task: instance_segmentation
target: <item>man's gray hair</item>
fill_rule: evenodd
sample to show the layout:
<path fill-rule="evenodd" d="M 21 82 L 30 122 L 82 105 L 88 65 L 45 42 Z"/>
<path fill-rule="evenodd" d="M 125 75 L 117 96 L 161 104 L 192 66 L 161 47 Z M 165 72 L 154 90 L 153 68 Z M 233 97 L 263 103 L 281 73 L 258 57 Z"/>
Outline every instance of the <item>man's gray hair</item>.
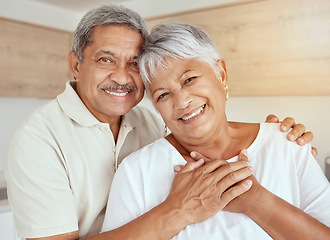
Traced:
<path fill-rule="evenodd" d="M 128 27 L 136 31 L 141 34 L 143 41 L 144 41 L 148 34 L 147 28 L 145 23 L 141 16 L 137 13 L 133 11 L 122 6 L 108 5 L 103 5 L 93 9 L 86 13 L 79 23 L 75 31 L 71 47 L 71 49 L 75 54 L 79 61 L 82 62 L 83 60 L 83 52 L 85 48 L 92 43 L 93 39 L 93 33 L 95 28 L 106 25 L 123 25 Z"/>
<path fill-rule="evenodd" d="M 214 43 L 208 33 L 200 27 L 195 25 L 173 22 L 174 23 L 161 24 L 154 27 L 142 48 L 142 52 L 139 58 L 140 75 L 145 84 L 150 83 L 152 78 L 154 78 L 158 67 L 166 69 L 168 63 L 165 62 L 165 58 L 182 59 L 194 59 L 203 61 L 211 65 L 216 73 L 218 74 L 217 68 L 217 64 L 220 59 L 220 56 Z"/>

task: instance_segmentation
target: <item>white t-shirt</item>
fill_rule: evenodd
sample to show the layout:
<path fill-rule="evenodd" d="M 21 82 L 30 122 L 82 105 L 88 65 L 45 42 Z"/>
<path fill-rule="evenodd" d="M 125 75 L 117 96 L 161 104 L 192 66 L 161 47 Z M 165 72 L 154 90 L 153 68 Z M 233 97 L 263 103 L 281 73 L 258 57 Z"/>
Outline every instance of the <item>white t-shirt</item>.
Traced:
<path fill-rule="evenodd" d="M 75 81 L 67 83 L 66 90 L 55 99 L 35 111 L 17 130 L 11 142 L 8 155 L 6 174 L 9 201 L 12 208 L 19 237 L 24 238 L 32 238 L 50 236 L 79 230 L 79 237 L 86 237 L 100 233 L 107 201 L 113 177 L 117 166 L 124 157 L 159 138 L 164 136 L 164 124 L 152 112 L 145 108 L 136 107 L 123 117 L 117 142 L 115 143 L 109 124 L 99 122 L 88 110 L 75 92 Z"/>
<path fill-rule="evenodd" d="M 311 154 L 310 146 L 306 145 L 302 147 L 294 143 L 287 141 L 285 133 L 280 132 L 278 124 L 272 124 L 262 123 L 257 138 L 248 149 L 249 159 L 255 170 L 254 175 L 264 187 L 283 199 L 306 212 L 330 227 L 330 185 L 316 161 Z M 102 231 L 114 229 L 132 220 L 148 211 L 165 200 L 169 193 L 175 175 L 173 166 L 187 163 L 177 151 L 166 139 L 162 138 L 127 157 L 120 166 L 113 181 Z M 216 239 L 254 239 L 271 239 L 268 234 L 253 221 L 244 214 L 221 211 L 213 217 L 203 222 L 189 225 L 172 239 L 203 239 L 207 240 Z M 236 156 L 228 161 L 238 161 Z"/>

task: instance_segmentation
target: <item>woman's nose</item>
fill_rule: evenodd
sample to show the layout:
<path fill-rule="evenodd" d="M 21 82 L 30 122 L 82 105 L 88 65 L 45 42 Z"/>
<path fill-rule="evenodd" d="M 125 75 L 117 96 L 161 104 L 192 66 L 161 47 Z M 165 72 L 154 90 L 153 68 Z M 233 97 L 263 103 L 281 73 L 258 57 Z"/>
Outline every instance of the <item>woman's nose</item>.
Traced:
<path fill-rule="evenodd" d="M 175 96 L 175 104 L 177 109 L 183 109 L 187 108 L 192 101 L 192 95 L 188 92 L 184 90 L 180 90 L 182 91 L 178 91 L 174 94 Z"/>

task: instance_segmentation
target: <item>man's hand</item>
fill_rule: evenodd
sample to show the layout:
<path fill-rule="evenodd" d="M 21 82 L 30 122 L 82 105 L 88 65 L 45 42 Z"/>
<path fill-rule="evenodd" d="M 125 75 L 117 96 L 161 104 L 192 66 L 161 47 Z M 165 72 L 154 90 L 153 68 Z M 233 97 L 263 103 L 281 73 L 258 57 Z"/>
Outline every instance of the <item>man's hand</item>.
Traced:
<path fill-rule="evenodd" d="M 252 170 L 248 162 L 244 161 L 229 163 L 227 161 L 218 159 L 207 162 L 203 159 L 200 159 L 195 162 L 188 162 L 177 174 L 172 185 L 172 189 L 168 197 L 164 202 L 173 208 L 181 211 L 184 222 L 182 225 L 186 225 L 203 221 L 211 217 L 224 208 L 232 200 L 250 189 L 252 182 L 249 180 L 244 180 L 252 174 Z"/>
<path fill-rule="evenodd" d="M 312 141 L 314 137 L 312 132 L 308 131 L 309 132 L 305 132 L 305 126 L 302 124 L 296 124 L 295 120 L 291 117 L 287 117 L 281 122 L 280 129 L 282 132 L 286 132 L 290 130 L 292 128 L 287 137 L 288 141 L 295 141 L 300 145 L 304 145 L 311 142 Z M 271 123 L 279 123 L 279 118 L 273 114 L 267 115 L 266 122 Z M 313 147 L 312 148 L 312 153 L 314 157 L 317 155 L 317 149 Z"/>

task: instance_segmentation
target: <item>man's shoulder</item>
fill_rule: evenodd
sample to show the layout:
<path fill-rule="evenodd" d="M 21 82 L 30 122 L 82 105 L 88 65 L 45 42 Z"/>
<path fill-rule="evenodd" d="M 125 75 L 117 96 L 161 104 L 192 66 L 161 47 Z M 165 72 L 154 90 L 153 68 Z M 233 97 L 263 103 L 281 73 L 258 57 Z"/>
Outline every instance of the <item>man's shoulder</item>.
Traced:
<path fill-rule="evenodd" d="M 58 124 L 61 119 L 63 119 L 63 112 L 60 107 L 56 98 L 41 106 L 35 110 L 26 118 L 23 121 L 16 130 L 16 132 L 20 132 L 21 133 L 25 131 L 32 130 L 40 130 L 45 128 L 49 128 L 46 126 L 54 126 Z"/>
<path fill-rule="evenodd" d="M 161 119 L 161 117 L 159 113 L 157 113 L 155 109 L 150 109 L 149 107 L 143 106 L 136 106 L 129 112 L 133 114 L 134 114 L 135 117 L 140 118 L 154 118 Z"/>
<path fill-rule="evenodd" d="M 134 164 L 135 166 L 140 165 L 149 165 L 154 163 L 156 164 L 160 164 L 160 162 L 164 161 L 169 160 L 174 151 L 173 147 L 169 144 L 165 138 L 160 138 L 149 144 L 132 153 L 126 157 L 122 164 L 127 164 L 131 166 L 131 168 Z"/>
<path fill-rule="evenodd" d="M 164 123 L 159 113 L 155 112 L 157 111 L 144 106 L 135 106 L 127 115 L 130 121 L 134 121 L 136 123 L 138 122 L 140 126 L 144 128 L 157 129 L 164 129 Z"/>

